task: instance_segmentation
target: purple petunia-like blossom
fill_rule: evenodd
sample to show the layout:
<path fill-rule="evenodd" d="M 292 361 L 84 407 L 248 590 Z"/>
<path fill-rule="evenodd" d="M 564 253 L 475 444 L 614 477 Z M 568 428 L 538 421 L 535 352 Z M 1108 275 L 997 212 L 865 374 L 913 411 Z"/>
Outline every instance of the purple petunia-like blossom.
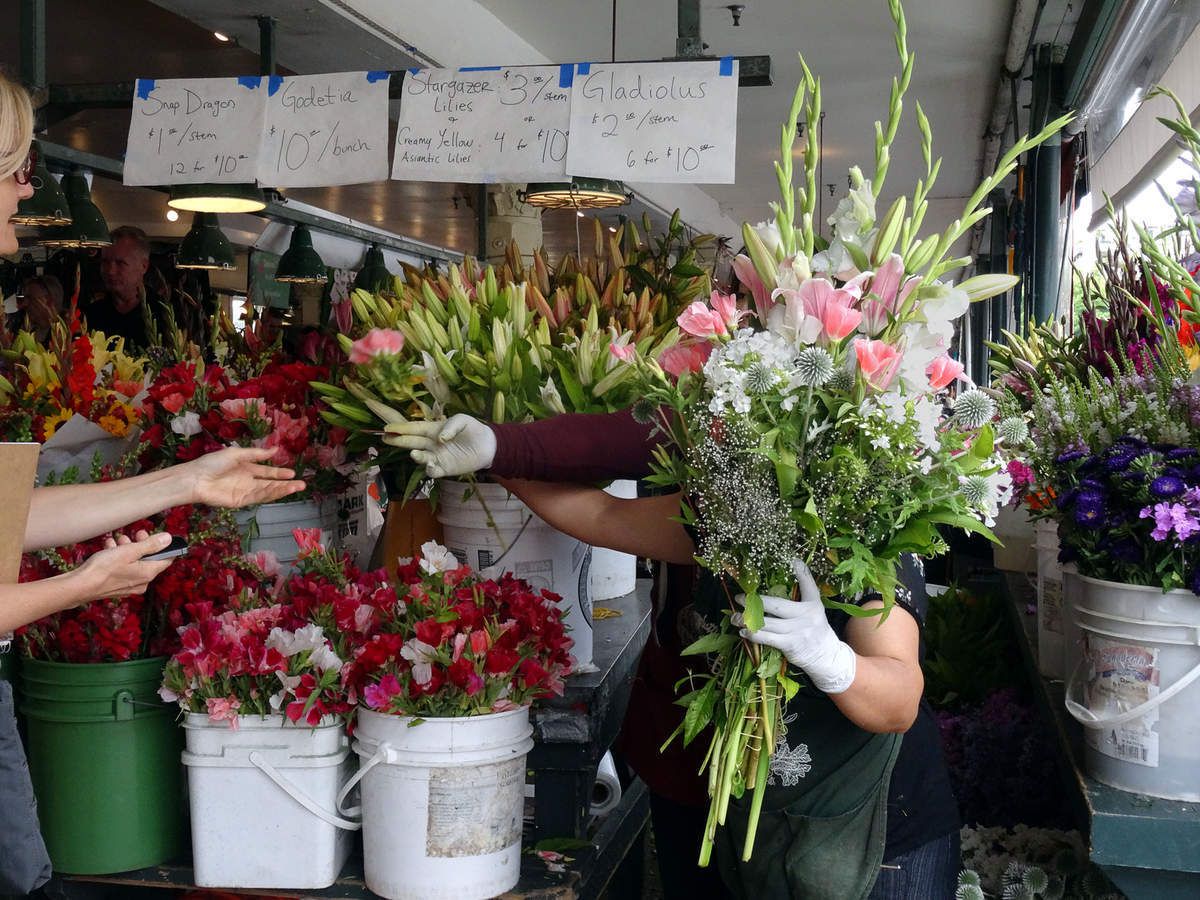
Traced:
<path fill-rule="evenodd" d="M 1181 542 L 1200 532 L 1200 519 L 1195 511 L 1181 503 L 1163 502 L 1143 508 L 1139 514 L 1141 518 L 1154 518 L 1155 526 L 1150 536 L 1157 541 L 1165 541 L 1173 532 Z"/>
<path fill-rule="evenodd" d="M 1084 488 L 1079 491 L 1075 498 L 1075 506 L 1074 517 L 1076 522 L 1081 525 L 1095 528 L 1101 526 L 1105 520 L 1107 513 L 1104 493 L 1093 488 Z"/>

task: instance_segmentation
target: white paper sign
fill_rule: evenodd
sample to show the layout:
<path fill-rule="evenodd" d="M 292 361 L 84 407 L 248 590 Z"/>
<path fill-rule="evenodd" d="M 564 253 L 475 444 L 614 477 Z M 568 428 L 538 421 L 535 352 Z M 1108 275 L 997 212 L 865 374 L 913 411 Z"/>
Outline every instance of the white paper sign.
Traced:
<path fill-rule="evenodd" d="M 573 64 L 558 66 L 499 67 L 463 69 L 412 69 L 404 76 L 392 169 L 392 179 L 484 183 L 502 181 L 512 182 L 560 179 L 565 173 Z"/>
<path fill-rule="evenodd" d="M 386 180 L 387 176 L 389 74 L 385 72 L 351 72 L 313 75 L 269 77 L 258 179 L 262 184 L 277 187 L 329 186 Z"/>
<path fill-rule="evenodd" d="M 574 175 L 648 182 L 733 183 L 735 179 L 738 67 L 737 59 L 725 58 L 721 60 L 655 63 L 579 64 L 573 80 L 567 169 Z"/>
<path fill-rule="evenodd" d="M 124 170 L 125 185 L 157 185 L 211 182 L 230 183 L 254 181 L 257 172 L 266 94 L 264 80 L 258 76 L 231 78 L 136 80 Z"/>

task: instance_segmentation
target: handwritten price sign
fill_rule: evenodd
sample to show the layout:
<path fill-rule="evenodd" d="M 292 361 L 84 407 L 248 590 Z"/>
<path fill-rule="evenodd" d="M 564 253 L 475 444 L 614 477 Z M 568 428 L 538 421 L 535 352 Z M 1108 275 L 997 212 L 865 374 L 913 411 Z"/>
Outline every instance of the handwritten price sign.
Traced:
<path fill-rule="evenodd" d="M 735 180 L 738 65 L 734 58 L 710 61 L 624 64 L 579 64 L 573 80 L 570 125 L 571 141 L 566 162 L 571 174 L 649 182 L 731 183 Z"/>
<path fill-rule="evenodd" d="M 276 187 L 327 186 L 386 180 L 387 174 L 388 72 L 352 72 L 284 77 L 274 75 L 269 79 L 260 160 L 259 182 Z"/>
<path fill-rule="evenodd" d="M 253 181 L 257 175 L 260 139 L 266 93 L 262 78 L 257 76 L 237 78 L 179 79 L 162 80 L 144 79 L 136 80 L 124 172 L 125 185 L 155 185 L 211 182 L 224 183 Z"/>
<path fill-rule="evenodd" d="M 404 77 L 391 178 L 402 180 L 485 182 L 550 180 L 565 175 L 573 65 L 559 66 L 499 67 L 460 69 L 414 69 Z"/>

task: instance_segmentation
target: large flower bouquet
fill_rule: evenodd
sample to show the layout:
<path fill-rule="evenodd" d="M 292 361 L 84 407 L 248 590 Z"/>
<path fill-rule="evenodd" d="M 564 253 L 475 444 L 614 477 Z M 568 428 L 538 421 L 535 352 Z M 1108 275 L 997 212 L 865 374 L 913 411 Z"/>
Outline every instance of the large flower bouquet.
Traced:
<path fill-rule="evenodd" d="M 162 370 L 149 387 L 140 411 L 143 429 L 141 461 L 145 468 L 156 468 L 191 459 L 232 444 L 276 448 L 273 464 L 292 467 L 309 483 L 312 494 L 323 496 L 344 493 L 352 481 L 355 463 L 346 450 L 347 431 L 322 419 L 323 404 L 311 384 L 335 377 L 336 363 L 275 359 L 267 362 L 256 376 L 239 379 L 223 367 L 196 361 L 181 362 Z"/>
<path fill-rule="evenodd" d="M 0 435 L 8 441 L 32 441 L 45 444 L 72 418 L 77 417 L 95 425 L 90 430 L 99 436 L 126 437 L 138 420 L 135 398 L 143 389 L 145 360 L 126 354 L 122 338 L 108 338 L 100 332 L 69 331 L 61 324 L 56 324 L 45 347 L 26 332 L 19 333 L 3 353 L 12 363 L 9 378 L 0 377 Z"/>
<path fill-rule="evenodd" d="M 143 595 L 103 599 L 52 615 L 19 629 L 17 636 L 23 655 L 51 661 L 77 663 L 117 662 L 166 655 L 179 647 L 178 629 L 187 623 L 220 613 L 245 590 L 258 590 L 271 581 L 269 560 L 243 558 L 240 547 L 240 536 L 227 513 L 191 506 L 172 508 L 154 519 L 131 523 L 123 532 L 162 529 L 189 540 L 189 552 L 156 578 Z M 21 581 L 38 580 L 73 570 L 104 545 L 102 537 L 69 546 L 25 555 L 22 560 Z"/>
<path fill-rule="evenodd" d="M 680 728 L 685 742 L 714 725 L 707 765 L 711 802 L 700 859 L 707 864 L 716 828 L 725 822 L 730 797 L 752 794 L 744 857 L 750 857 L 783 704 L 798 688 L 780 653 L 743 641 L 732 624 L 734 591 L 745 592 L 745 625 L 754 630 L 763 625 L 761 593 L 796 596 L 795 559 L 803 560 L 823 587 L 827 602 L 855 615 L 870 615 L 852 601 L 865 592 L 879 592 L 886 610 L 894 600 L 896 559 L 903 553 L 935 554 L 945 549 L 939 525 L 984 533 L 1009 485 L 993 446 L 994 400 L 975 388 L 960 393 L 947 411 L 946 390 L 963 370 L 947 353 L 956 320 L 970 303 L 1010 288 L 1016 279 L 1001 275 L 978 276 L 955 286 L 941 279 L 966 261 L 947 258 L 955 241 L 990 211 L 979 203 L 1011 173 L 1019 156 L 1062 126 L 1061 119 L 1035 137 L 1019 140 L 969 200 L 962 216 L 940 234 L 918 237 L 939 165 L 932 157 L 930 128 L 917 106 L 926 171 L 910 201 L 901 195 L 881 217 L 875 214 L 913 65 L 900 3 L 891 1 L 902 74 L 893 82 L 888 122 L 877 126 L 874 178 L 851 168 L 852 189 L 830 218 L 831 233 L 823 237 L 815 220 L 817 149 L 811 142 L 804 158 L 805 187 L 793 192 L 792 145 L 801 115 L 813 131 L 820 119 L 821 86 L 807 67 L 784 125 L 777 172 L 782 195 L 771 224 L 743 230 L 750 256 L 734 263 L 751 294 L 753 321 L 727 296 L 693 303 L 678 320 L 687 337 L 671 363 L 679 378 L 635 353 L 632 362 L 644 375 L 644 414 L 658 407 L 678 453 L 660 455 L 657 481 L 683 488 L 685 521 L 696 526 L 699 562 L 721 576 L 731 598 L 720 631 L 699 640 L 687 652 L 719 654 L 713 675 L 694 680 Z"/>
<path fill-rule="evenodd" d="M 422 546 L 422 556 L 399 567 L 394 603 L 380 608 L 378 632 L 357 652 L 346 681 L 367 708 L 387 714 L 421 717 L 459 717 L 511 710 L 542 697 L 563 693 L 563 678 L 571 671 L 571 640 L 565 632 L 556 596 L 545 590 L 537 591 L 507 573 L 497 580 L 482 578 L 444 548 L 430 541 Z"/>

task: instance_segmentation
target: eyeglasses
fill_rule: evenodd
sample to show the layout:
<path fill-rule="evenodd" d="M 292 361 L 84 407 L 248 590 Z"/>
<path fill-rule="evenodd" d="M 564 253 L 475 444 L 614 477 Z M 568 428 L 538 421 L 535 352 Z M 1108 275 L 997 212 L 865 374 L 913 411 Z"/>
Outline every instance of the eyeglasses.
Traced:
<path fill-rule="evenodd" d="M 18 184 L 23 185 L 28 185 L 32 179 L 38 160 L 38 154 L 37 150 L 31 147 L 25 159 L 12 175 Z"/>

